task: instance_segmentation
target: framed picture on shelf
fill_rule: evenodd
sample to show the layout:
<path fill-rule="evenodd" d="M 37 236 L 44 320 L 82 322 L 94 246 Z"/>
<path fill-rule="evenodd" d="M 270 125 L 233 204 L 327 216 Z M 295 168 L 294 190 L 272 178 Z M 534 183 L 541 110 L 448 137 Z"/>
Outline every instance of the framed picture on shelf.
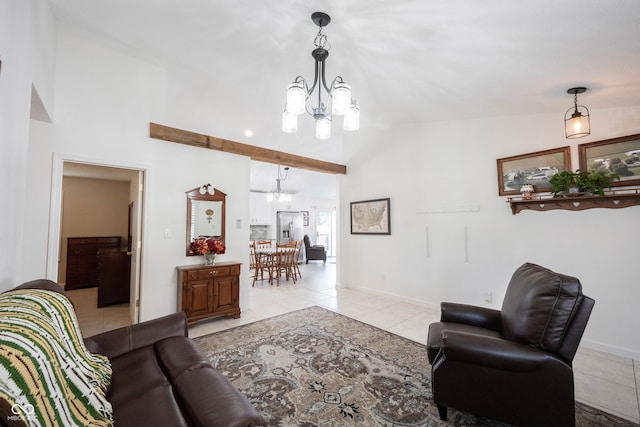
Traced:
<path fill-rule="evenodd" d="M 582 144 L 578 144 L 579 168 L 583 171 L 599 170 L 607 172 L 618 174 L 621 180 L 616 180 L 611 183 L 611 187 L 624 186 L 635 186 L 640 185 L 640 134 L 626 136 L 605 140 Z"/>
<path fill-rule="evenodd" d="M 351 207 L 350 211 L 351 217 L 351 234 L 369 234 L 390 235 L 390 198 L 381 199 L 353 202 L 350 203 Z"/>
<path fill-rule="evenodd" d="M 559 172 L 571 170 L 570 146 L 563 147 L 497 159 L 497 167 L 499 191 L 500 196 L 520 194 L 520 190 L 524 184 L 532 184 L 535 192 L 546 192 L 551 191 L 550 177 Z"/>
<path fill-rule="evenodd" d="M 303 226 L 309 226 L 309 211 L 301 211 L 303 218 Z"/>

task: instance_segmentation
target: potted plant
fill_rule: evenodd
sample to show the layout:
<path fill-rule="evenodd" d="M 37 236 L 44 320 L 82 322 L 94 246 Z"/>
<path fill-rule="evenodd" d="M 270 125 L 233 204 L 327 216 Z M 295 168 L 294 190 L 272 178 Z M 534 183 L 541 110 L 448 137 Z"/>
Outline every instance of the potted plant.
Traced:
<path fill-rule="evenodd" d="M 563 171 L 555 174 L 549 179 L 554 197 L 570 195 L 582 195 L 586 193 L 603 196 L 605 188 L 610 188 L 613 180 L 620 179 L 619 175 L 602 171 L 593 171 L 584 172 L 579 169 L 574 172 L 568 171 Z"/>

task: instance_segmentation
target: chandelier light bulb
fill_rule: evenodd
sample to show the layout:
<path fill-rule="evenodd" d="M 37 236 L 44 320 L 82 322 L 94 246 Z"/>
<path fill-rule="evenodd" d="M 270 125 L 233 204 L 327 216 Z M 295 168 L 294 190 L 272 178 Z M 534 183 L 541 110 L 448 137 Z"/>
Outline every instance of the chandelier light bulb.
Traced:
<path fill-rule="evenodd" d="M 347 131 L 354 131 L 359 129 L 360 123 L 360 110 L 356 103 L 352 102 L 349 108 L 344 117 L 343 128 Z"/>
<path fill-rule="evenodd" d="M 575 117 L 572 119 L 573 123 L 573 128 L 575 133 L 580 133 L 582 126 L 582 117 L 580 116 L 576 117 Z"/>
<path fill-rule="evenodd" d="M 286 133 L 293 133 L 297 132 L 298 124 L 298 119 L 297 115 L 290 112 L 285 108 L 282 114 L 282 130 Z"/>
<path fill-rule="evenodd" d="M 304 113 L 305 110 L 306 94 L 303 83 L 301 82 L 294 82 L 288 86 L 287 91 L 286 105 L 285 109 L 292 114 L 298 115 Z"/>
<path fill-rule="evenodd" d="M 332 98 L 332 113 L 338 115 L 343 115 L 347 113 L 351 104 L 351 90 L 349 85 L 345 83 L 336 83 L 333 91 Z"/>
<path fill-rule="evenodd" d="M 331 121 L 327 116 L 324 116 L 316 118 L 316 138 L 323 140 L 329 139 L 331 136 Z"/>

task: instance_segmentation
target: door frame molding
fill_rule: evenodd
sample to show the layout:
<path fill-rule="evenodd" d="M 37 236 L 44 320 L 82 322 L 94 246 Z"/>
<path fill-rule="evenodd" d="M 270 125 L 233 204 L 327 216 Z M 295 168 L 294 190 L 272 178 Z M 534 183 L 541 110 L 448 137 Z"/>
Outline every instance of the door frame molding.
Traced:
<path fill-rule="evenodd" d="M 142 245 L 135 250 L 142 252 L 146 238 L 145 227 L 147 221 L 147 209 L 143 209 L 147 202 L 148 193 L 146 186 L 149 181 L 150 165 L 131 162 L 113 161 L 107 161 L 89 157 L 54 152 L 52 156 L 51 197 L 50 201 L 47 254 L 45 277 L 57 283 L 58 270 L 60 251 L 60 240 L 62 221 L 62 187 L 64 163 L 77 163 L 89 165 L 134 170 L 142 173 L 144 188 L 139 197 L 140 203 L 138 207 L 141 211 L 141 221 L 140 225 L 141 235 L 139 239 Z M 140 305 L 137 309 L 137 315 L 133 322 L 138 324 L 142 303 L 141 295 L 143 262 L 140 255 L 139 267 L 136 272 L 138 286 L 135 299 L 129 304 L 136 304 L 136 300 L 140 300 Z"/>

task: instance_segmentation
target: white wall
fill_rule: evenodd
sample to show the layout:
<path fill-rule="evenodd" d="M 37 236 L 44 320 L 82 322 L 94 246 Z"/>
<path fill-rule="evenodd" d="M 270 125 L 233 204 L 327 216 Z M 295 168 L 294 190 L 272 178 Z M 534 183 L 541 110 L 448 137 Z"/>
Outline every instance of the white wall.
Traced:
<path fill-rule="evenodd" d="M 349 174 L 341 180 L 342 231 L 341 235 L 342 260 L 341 285 L 395 295 L 434 306 L 445 300 L 500 307 L 506 286 L 514 270 L 525 261 L 533 262 L 581 279 L 584 293 L 597 301 L 583 341 L 591 346 L 640 359 L 640 335 L 628 333 L 630 326 L 640 323 L 637 306 L 640 296 L 637 243 L 636 233 L 640 218 L 640 206 L 614 210 L 597 209 L 575 212 L 570 211 L 524 212 L 512 216 L 505 197 L 498 197 L 496 159 L 541 150 L 571 145 L 573 170 L 578 168 L 577 144 L 640 132 L 640 108 L 623 110 L 591 110 L 593 133 L 590 137 L 572 141 L 564 139 L 561 115 L 523 116 L 411 125 L 379 133 L 374 144 L 365 136 L 352 146 L 355 153 L 366 146 L 366 152 L 376 152 L 375 156 L 353 154 L 348 161 Z M 349 235 L 349 201 L 391 197 L 391 236 Z M 455 209 L 464 204 L 480 207 L 478 212 L 438 213 L 418 213 Z M 485 304 L 485 292 L 493 292 L 493 304 Z"/>
<path fill-rule="evenodd" d="M 205 183 L 210 183 L 227 194 L 226 207 L 226 234 L 227 252 L 221 260 L 235 260 L 243 263 L 241 282 L 241 309 L 248 309 L 247 289 L 249 285 L 248 265 L 249 158 L 156 140 L 148 138 L 150 121 L 191 129 L 184 122 L 190 111 L 198 111 L 211 117 L 220 117 L 204 99 L 201 104 L 183 94 L 198 93 L 198 81 L 188 80 L 160 68 L 91 43 L 88 38 L 63 31 L 59 36 L 56 87 L 56 103 L 53 124 L 32 122 L 27 185 L 33 189 L 27 202 L 28 222 L 34 226 L 25 228 L 25 240 L 40 241 L 47 235 L 53 156 L 87 162 L 139 168 L 146 171 L 143 242 L 142 252 L 141 319 L 145 320 L 176 311 L 177 276 L 175 266 L 202 263 L 202 258 L 185 256 L 186 208 L 186 192 Z M 20 256 L 31 259 L 24 280 L 55 274 L 46 271 L 46 256 L 33 257 L 26 249 Z M 242 219 L 242 228 L 236 229 L 236 219 Z M 172 238 L 165 237 L 165 229 L 171 230 Z"/>
<path fill-rule="evenodd" d="M 51 105 L 53 90 L 53 60 L 55 53 L 54 21 L 49 9 L 48 0 L 35 0 L 31 1 L 0 1 L 0 59 L 2 63 L 0 74 L 0 144 L 0 199 L 2 203 L 0 222 L 0 290 L 7 289 L 13 286 L 23 277 L 22 268 L 23 257 L 25 217 L 26 209 L 25 203 L 28 190 L 26 184 L 30 106 L 32 87 L 39 91 L 44 109 L 51 110 Z M 30 257 L 42 255 L 41 246 L 27 248 Z"/>

